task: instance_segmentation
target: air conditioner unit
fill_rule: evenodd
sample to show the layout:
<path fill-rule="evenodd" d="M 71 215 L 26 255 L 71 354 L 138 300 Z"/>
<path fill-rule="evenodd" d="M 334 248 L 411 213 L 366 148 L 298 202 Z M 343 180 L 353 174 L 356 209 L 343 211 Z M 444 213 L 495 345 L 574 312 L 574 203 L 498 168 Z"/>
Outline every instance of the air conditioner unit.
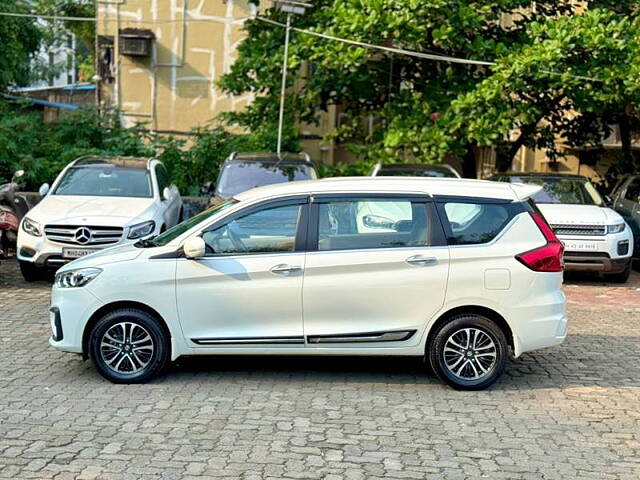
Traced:
<path fill-rule="evenodd" d="M 119 37 L 120 47 L 119 45 L 120 54 L 128 56 L 132 56 L 147 57 L 151 55 L 152 41 L 156 38 L 152 31 L 139 29 L 124 29 L 120 31 Z"/>

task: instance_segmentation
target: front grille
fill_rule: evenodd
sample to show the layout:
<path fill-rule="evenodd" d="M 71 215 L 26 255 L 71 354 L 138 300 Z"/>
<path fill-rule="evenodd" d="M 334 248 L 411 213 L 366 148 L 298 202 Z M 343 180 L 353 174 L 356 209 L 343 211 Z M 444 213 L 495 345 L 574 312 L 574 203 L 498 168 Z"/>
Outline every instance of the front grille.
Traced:
<path fill-rule="evenodd" d="M 63 225 L 46 225 L 44 229 L 45 234 L 48 240 L 59 243 L 69 245 L 92 246 L 103 246 L 117 243 L 123 236 L 123 227 L 99 226 Z"/>
<path fill-rule="evenodd" d="M 572 236 L 570 235 L 585 236 L 601 236 L 606 235 L 606 226 L 602 225 L 582 225 L 560 224 L 552 224 L 551 227 L 557 235 L 565 235 Z"/>

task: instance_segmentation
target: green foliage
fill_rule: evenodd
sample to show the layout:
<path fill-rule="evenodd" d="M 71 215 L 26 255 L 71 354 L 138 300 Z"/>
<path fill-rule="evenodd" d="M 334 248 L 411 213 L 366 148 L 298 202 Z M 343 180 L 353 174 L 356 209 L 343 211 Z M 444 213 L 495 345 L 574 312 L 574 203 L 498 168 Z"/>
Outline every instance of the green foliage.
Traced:
<path fill-rule="evenodd" d="M 344 38 L 469 59 L 497 61 L 496 68 L 440 62 L 399 55 L 389 55 L 373 50 L 292 32 L 289 66 L 294 73 L 306 61 L 314 66 L 303 82 L 295 83 L 290 75 L 287 102 L 288 122 L 318 122 L 317 111 L 335 103 L 344 107 L 345 119 L 331 137 L 339 141 L 363 146 L 369 160 L 409 159 L 427 162 L 438 161 L 451 154 L 464 156 L 475 145 L 507 144 L 509 133 L 520 130 L 523 144 L 548 148 L 559 134 L 568 135 L 571 142 L 598 143 L 610 112 L 619 111 L 623 102 L 638 103 L 637 1 L 589 1 L 587 14 L 582 14 L 583 3 L 552 0 L 540 1 L 532 8 L 530 0 L 493 0 L 478 2 L 463 0 L 317 0 L 304 16 L 294 17 L 295 26 Z M 218 84 L 227 92 L 238 95 L 249 92 L 258 95 L 258 100 L 241 113 L 232 115 L 235 122 L 252 130 L 271 128 L 276 118 L 283 47 L 284 29 L 256 20 L 246 22 L 247 38 L 240 44 L 238 60 Z M 360 125 L 373 115 L 378 128 L 363 135 Z M 281 22 L 284 14 L 270 7 L 264 15 Z M 578 79 L 570 75 L 594 76 L 603 81 L 596 83 Z M 581 114 L 568 119 L 564 114 L 574 107 Z"/>
<path fill-rule="evenodd" d="M 157 157 L 164 162 L 173 180 L 184 195 L 197 195 L 201 186 L 206 182 L 214 182 L 217 178 L 220 165 L 232 151 L 270 151 L 274 137 L 253 134 L 245 135 L 234 135 L 221 128 L 199 128 L 192 131 L 189 138 L 153 136 L 140 125 L 125 129 L 120 123 L 118 112 L 101 115 L 94 109 L 86 108 L 64 115 L 57 123 L 43 124 L 40 114 L 33 112 L 30 103 L 12 103 L 0 101 L 0 182 L 8 180 L 14 171 L 21 168 L 25 170 L 26 188 L 35 190 L 44 182 L 52 182 L 60 171 L 72 160 L 85 155 Z"/>
<path fill-rule="evenodd" d="M 0 92 L 13 85 L 26 85 L 30 79 L 30 61 L 38 49 L 42 37 L 42 33 L 33 20 L 28 18 L 0 17 L 0 38 L 2 42 L 2 48 L 0 48 Z M 2 11 L 17 13 L 24 13 L 29 11 L 29 4 L 24 0 L 2 0 Z"/>

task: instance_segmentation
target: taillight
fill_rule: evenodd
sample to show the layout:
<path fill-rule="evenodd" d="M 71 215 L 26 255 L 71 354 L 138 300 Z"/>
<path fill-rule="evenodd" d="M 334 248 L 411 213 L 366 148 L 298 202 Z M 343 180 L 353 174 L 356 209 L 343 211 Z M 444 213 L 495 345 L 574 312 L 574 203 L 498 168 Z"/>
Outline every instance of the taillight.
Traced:
<path fill-rule="evenodd" d="M 564 248 L 551 228 L 540 214 L 531 211 L 531 216 L 547 241 L 546 245 L 523 253 L 516 256 L 516 259 L 532 270 L 540 272 L 560 272 L 564 270 L 563 255 Z"/>

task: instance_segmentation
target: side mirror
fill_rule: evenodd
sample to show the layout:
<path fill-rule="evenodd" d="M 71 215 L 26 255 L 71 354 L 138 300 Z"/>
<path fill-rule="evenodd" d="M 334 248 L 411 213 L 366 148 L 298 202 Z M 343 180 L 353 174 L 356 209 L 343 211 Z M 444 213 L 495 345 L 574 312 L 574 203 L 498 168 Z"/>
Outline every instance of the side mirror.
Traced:
<path fill-rule="evenodd" d="M 19 170 L 14 173 L 14 177 L 17 178 L 21 178 L 24 174 L 25 173 L 23 169 Z"/>
<path fill-rule="evenodd" d="M 169 200 L 171 196 L 171 190 L 168 188 L 170 187 L 165 187 L 162 192 L 162 199 L 165 200 Z"/>
<path fill-rule="evenodd" d="M 365 215 L 363 218 L 363 222 L 364 226 L 368 228 L 379 229 L 394 229 L 394 222 L 390 219 L 381 216 L 375 215 Z"/>
<path fill-rule="evenodd" d="M 45 183 L 41 185 L 39 189 L 39 194 L 44 197 L 45 196 L 46 196 L 50 189 L 50 185 L 47 183 Z"/>
<path fill-rule="evenodd" d="M 201 186 L 200 193 L 203 195 L 211 195 L 215 190 L 215 184 L 212 182 L 207 182 Z"/>
<path fill-rule="evenodd" d="M 204 240 L 200 237 L 190 237 L 192 238 L 187 239 L 183 245 L 184 255 L 189 259 L 198 259 L 204 257 L 206 252 L 206 246 Z"/>

